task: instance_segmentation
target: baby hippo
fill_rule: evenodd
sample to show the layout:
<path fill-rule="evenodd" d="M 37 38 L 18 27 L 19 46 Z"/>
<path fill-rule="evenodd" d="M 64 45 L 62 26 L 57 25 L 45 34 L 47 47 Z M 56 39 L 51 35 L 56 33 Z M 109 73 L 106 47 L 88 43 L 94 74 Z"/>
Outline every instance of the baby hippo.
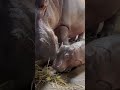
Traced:
<path fill-rule="evenodd" d="M 53 68 L 57 70 L 59 72 L 70 71 L 72 68 L 80 66 L 84 64 L 85 62 L 85 40 L 81 40 L 83 41 L 79 41 L 74 43 L 70 45 L 61 45 L 61 46 L 57 55 L 57 59 L 53 62 Z"/>

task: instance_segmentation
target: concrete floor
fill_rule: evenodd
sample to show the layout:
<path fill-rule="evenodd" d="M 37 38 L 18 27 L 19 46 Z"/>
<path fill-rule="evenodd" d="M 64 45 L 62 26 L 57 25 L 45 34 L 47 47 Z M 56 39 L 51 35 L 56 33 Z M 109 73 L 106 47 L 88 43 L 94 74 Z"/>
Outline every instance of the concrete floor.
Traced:
<path fill-rule="evenodd" d="M 65 76 L 66 74 L 69 79 L 68 80 L 70 84 L 71 87 L 70 88 L 66 87 L 64 87 L 57 85 L 57 86 L 53 83 L 46 84 L 41 86 L 40 84 L 39 87 L 35 90 L 85 90 L 85 66 L 83 66 L 76 68 L 76 69 L 69 73 L 65 74 Z"/>

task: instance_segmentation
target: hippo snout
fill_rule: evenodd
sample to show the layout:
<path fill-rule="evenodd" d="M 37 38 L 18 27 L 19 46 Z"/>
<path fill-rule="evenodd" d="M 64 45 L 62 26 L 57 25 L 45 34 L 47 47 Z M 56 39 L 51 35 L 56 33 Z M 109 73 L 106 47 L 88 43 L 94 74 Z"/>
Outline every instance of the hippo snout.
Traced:
<path fill-rule="evenodd" d="M 54 66 L 52 67 L 58 72 L 62 72 L 66 70 L 66 68 Z"/>
<path fill-rule="evenodd" d="M 59 61 L 54 60 L 53 65 L 52 67 L 58 72 L 62 72 L 66 70 L 65 64 L 64 66 L 62 61 L 58 62 Z"/>
<path fill-rule="evenodd" d="M 68 68 L 60 66 L 57 66 L 53 65 L 52 67 L 58 72 L 67 72 L 71 71 L 72 68 Z"/>

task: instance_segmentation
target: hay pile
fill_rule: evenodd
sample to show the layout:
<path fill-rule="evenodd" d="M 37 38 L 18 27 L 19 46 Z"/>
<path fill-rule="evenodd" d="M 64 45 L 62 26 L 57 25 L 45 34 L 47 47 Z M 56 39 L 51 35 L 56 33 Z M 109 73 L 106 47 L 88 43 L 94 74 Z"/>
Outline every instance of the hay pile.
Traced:
<path fill-rule="evenodd" d="M 43 68 L 39 67 L 36 63 L 35 68 L 35 78 L 36 86 L 41 83 L 42 84 L 50 82 L 53 82 L 63 86 L 66 85 L 66 80 L 62 78 L 60 74 L 55 73 L 55 70 L 51 67 L 46 66 Z"/>
<path fill-rule="evenodd" d="M 53 89 L 54 87 L 54 90 L 81 90 L 80 88 L 84 88 L 82 90 L 84 90 L 85 87 L 81 85 L 77 85 L 68 83 L 67 80 L 67 76 L 65 77 L 64 78 L 61 74 L 57 73 L 56 72 L 53 68 L 49 66 L 50 67 L 46 66 L 43 68 L 42 68 L 36 64 L 35 65 L 35 87 L 37 88 L 40 86 L 38 85 L 47 84 L 49 83 L 50 84 Z"/>

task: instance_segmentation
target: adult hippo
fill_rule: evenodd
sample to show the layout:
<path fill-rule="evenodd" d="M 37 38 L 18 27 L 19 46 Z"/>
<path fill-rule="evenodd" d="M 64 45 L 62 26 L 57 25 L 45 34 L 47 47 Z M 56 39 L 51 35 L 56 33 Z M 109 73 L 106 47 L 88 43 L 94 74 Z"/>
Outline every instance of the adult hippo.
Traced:
<path fill-rule="evenodd" d="M 38 27 L 40 27 L 41 26 L 39 22 L 40 20 L 44 23 L 46 27 L 44 27 L 46 30 L 51 29 L 53 30 L 58 37 L 58 38 L 60 41 L 60 43 L 63 42 L 63 44 L 69 44 L 69 38 L 75 37 L 76 35 L 81 34 L 85 31 L 85 0 L 36 0 L 36 31 L 38 31 Z M 36 43 L 40 42 L 40 40 L 36 40 Z M 50 47 L 52 47 L 52 44 L 50 44 Z M 51 41 L 45 40 L 49 42 Z M 51 39 L 51 40 L 55 41 L 52 39 Z M 40 47 L 35 47 L 38 48 Z M 52 50 L 53 52 L 53 47 Z M 39 50 L 40 52 L 40 49 Z M 47 54 L 47 51 L 46 52 Z"/>
<path fill-rule="evenodd" d="M 0 3 L 1 4 L 0 9 L 1 14 L 0 15 L 0 90 L 30 90 L 31 88 L 31 84 L 33 80 L 34 76 L 34 57 L 35 59 L 34 50 L 34 36 L 35 38 L 34 31 L 34 16 L 35 18 L 34 11 L 34 0 L 5 0 L 7 1 L 1 0 Z"/>
<path fill-rule="evenodd" d="M 107 34 L 111 34 L 113 32 L 114 28 L 113 28 L 115 25 L 115 23 L 118 23 L 118 20 L 115 18 L 118 17 L 116 14 L 120 8 L 120 4 L 119 6 L 120 0 L 97 0 L 99 1 L 93 0 L 86 0 L 86 23 L 85 21 L 86 25 L 86 32 L 89 32 L 85 34 L 88 35 L 88 33 L 93 33 L 95 35 L 96 32 L 97 34 L 97 29 L 99 25 L 99 23 L 103 22 L 104 21 L 105 21 L 103 31 L 103 33 L 107 35 Z"/>
<path fill-rule="evenodd" d="M 120 77 L 119 79 L 120 74 L 120 70 L 118 70 L 118 69 L 120 65 L 120 55 L 119 57 L 120 49 L 120 34 L 116 35 L 113 35 L 106 37 L 95 40 L 86 45 L 85 57 L 86 59 L 86 90 L 120 90 Z"/>

